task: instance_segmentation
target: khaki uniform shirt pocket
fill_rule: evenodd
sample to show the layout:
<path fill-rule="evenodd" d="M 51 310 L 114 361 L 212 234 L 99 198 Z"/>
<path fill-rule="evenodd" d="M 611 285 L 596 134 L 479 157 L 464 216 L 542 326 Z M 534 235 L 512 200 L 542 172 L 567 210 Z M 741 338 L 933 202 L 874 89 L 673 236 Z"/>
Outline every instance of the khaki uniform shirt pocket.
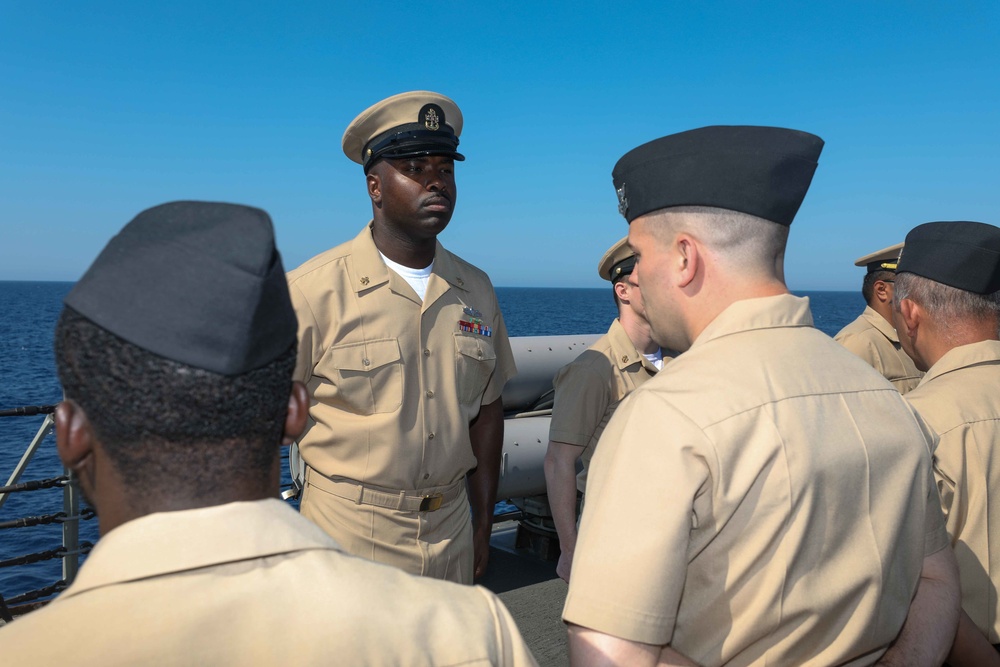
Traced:
<path fill-rule="evenodd" d="M 402 368 L 400 348 L 397 340 L 393 338 L 332 346 L 317 366 L 316 373 L 325 377 L 332 383 L 317 391 L 317 398 L 341 409 L 362 415 L 394 412 L 402 404 Z"/>
<path fill-rule="evenodd" d="M 483 336 L 459 334 L 455 333 L 456 353 L 456 379 L 458 395 L 460 403 L 469 405 L 478 403 L 489 382 L 496 365 L 496 353 L 492 344 Z"/>

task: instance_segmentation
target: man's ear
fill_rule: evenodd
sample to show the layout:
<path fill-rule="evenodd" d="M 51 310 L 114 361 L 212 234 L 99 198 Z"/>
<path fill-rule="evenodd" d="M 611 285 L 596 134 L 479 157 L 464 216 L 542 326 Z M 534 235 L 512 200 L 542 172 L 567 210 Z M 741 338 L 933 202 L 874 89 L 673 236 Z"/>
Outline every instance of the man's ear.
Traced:
<path fill-rule="evenodd" d="M 93 428 L 84 410 L 72 400 L 64 400 L 57 407 L 55 414 L 56 444 L 58 455 L 65 468 L 75 471 L 81 479 L 86 476 L 79 473 L 84 469 L 93 465 L 93 454 L 95 439 Z"/>
<path fill-rule="evenodd" d="M 309 398 L 308 390 L 302 382 L 294 381 L 290 392 L 282 440 L 283 447 L 289 445 L 299 437 L 304 430 L 308 416 Z"/>
<path fill-rule="evenodd" d="M 902 325 L 907 336 L 912 339 L 916 333 L 924 316 L 924 312 L 921 306 L 910 299 L 904 297 L 899 304 L 897 326 Z"/>
<path fill-rule="evenodd" d="M 700 270 L 701 256 L 697 240 L 685 233 L 680 233 L 676 238 L 674 242 L 677 252 L 677 261 L 676 274 L 679 288 L 685 288 L 694 280 Z"/>
<path fill-rule="evenodd" d="M 630 296 L 629 294 L 630 286 L 627 279 L 619 279 L 613 286 L 614 293 L 621 302 L 625 303 L 630 301 Z"/>
<path fill-rule="evenodd" d="M 368 193 L 374 205 L 379 206 L 381 203 L 382 196 L 381 189 L 381 179 L 379 174 L 373 169 L 367 174 L 366 179 Z"/>
<path fill-rule="evenodd" d="M 888 303 L 891 298 L 889 291 L 888 283 L 877 279 L 873 285 L 873 291 L 877 299 L 883 303 Z"/>

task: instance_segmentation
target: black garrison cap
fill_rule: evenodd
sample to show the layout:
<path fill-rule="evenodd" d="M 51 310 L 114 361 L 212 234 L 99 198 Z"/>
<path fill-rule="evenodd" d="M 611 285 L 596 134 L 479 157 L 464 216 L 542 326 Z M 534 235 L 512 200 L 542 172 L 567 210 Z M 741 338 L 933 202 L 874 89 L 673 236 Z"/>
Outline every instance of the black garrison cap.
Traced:
<path fill-rule="evenodd" d="M 710 126 L 663 137 L 644 144 L 625 154 L 613 168 L 613 180 L 619 200 L 619 210 L 629 223 L 647 213 L 668 207 L 689 206 L 706 206 L 747 213 L 786 226 L 791 224 L 810 185 L 824 141 L 815 135 L 790 129 L 753 126 Z"/>
<path fill-rule="evenodd" d="M 118 337 L 162 357 L 224 375 L 237 375 L 263 366 L 285 352 L 296 341 L 297 321 L 291 303 L 281 259 L 275 247 L 272 221 L 264 210 L 233 204 L 184 201 L 163 204 L 139 213 L 109 243 L 64 300 L 64 304 Z"/>
<path fill-rule="evenodd" d="M 964 221 L 922 223 L 907 234 L 903 251 L 897 267 L 897 273 L 909 272 L 955 288 L 979 294 L 989 294 L 1000 290 L 1000 228 L 985 223 Z"/>

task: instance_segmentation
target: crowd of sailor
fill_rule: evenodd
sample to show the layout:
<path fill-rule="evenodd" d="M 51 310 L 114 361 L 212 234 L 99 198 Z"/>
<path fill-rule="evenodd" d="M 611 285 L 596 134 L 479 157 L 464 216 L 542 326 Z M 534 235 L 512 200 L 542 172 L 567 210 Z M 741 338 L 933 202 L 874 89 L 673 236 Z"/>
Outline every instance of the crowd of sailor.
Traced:
<path fill-rule="evenodd" d="M 54 413 L 58 455 L 98 514 L 100 538 L 72 585 L 49 604 L 0 628 L 4 664 L 158 665 L 211 664 L 534 665 L 535 658 L 501 599 L 475 582 L 486 572 L 503 437 L 502 390 L 517 370 L 493 287 L 486 273 L 446 250 L 437 239 L 454 214 L 462 114 L 452 99 L 417 90 L 382 100 L 362 112 L 344 132 L 343 153 L 362 168 L 373 217 L 354 237 L 285 273 L 268 213 L 252 206 L 192 201 L 164 203 L 139 213 L 110 241 L 67 296 L 54 334 L 57 369 L 65 398 Z M 833 339 L 814 328 L 808 300 L 788 293 L 783 264 L 788 233 L 818 166 L 824 140 L 803 131 L 759 126 L 711 126 L 661 137 L 625 153 L 611 172 L 626 235 L 599 258 L 598 274 L 610 283 L 619 312 L 605 336 L 558 373 L 544 476 L 562 551 L 556 571 L 569 587 L 562 615 L 573 665 L 1000 665 L 1000 550 L 992 546 L 1000 526 L 1000 400 L 1000 227 L 973 221 L 916 222 L 904 242 L 860 258 L 866 311 Z M 300 514 L 278 499 L 280 448 L 296 441 L 306 467 Z"/>

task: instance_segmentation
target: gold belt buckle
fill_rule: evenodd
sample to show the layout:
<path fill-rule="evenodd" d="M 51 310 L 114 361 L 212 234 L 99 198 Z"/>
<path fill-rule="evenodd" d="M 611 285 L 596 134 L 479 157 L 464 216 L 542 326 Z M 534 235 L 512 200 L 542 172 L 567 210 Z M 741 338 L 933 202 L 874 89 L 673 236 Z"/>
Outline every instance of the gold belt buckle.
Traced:
<path fill-rule="evenodd" d="M 438 493 L 432 495 L 424 496 L 421 501 L 419 508 L 419 511 L 424 512 L 430 512 L 438 510 L 441 506 L 443 502 L 443 494 Z"/>

